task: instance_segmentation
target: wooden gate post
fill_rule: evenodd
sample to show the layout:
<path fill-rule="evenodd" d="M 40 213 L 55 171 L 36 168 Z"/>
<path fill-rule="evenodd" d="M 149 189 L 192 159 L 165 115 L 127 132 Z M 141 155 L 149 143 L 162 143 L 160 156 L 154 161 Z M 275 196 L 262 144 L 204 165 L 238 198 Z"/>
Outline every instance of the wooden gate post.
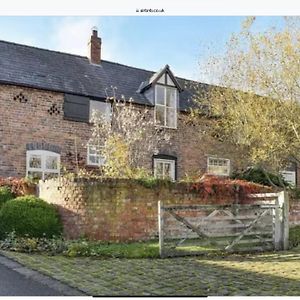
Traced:
<path fill-rule="evenodd" d="M 289 203 L 288 196 L 287 192 L 283 191 L 279 193 L 278 192 L 278 196 L 276 200 L 276 205 L 279 206 L 275 208 L 275 232 L 274 236 L 275 250 L 287 250 L 288 248 L 289 230 Z"/>
<path fill-rule="evenodd" d="M 289 244 L 289 197 L 287 192 L 286 191 L 282 191 L 280 197 L 282 197 L 283 198 L 282 203 L 282 212 L 283 218 L 282 229 L 283 239 L 282 237 L 283 243 L 283 250 L 288 250 Z"/>
<path fill-rule="evenodd" d="M 164 216 L 163 203 L 160 201 L 158 201 L 158 224 L 159 242 L 159 253 L 161 258 L 165 257 L 164 256 L 163 248 L 164 240 L 164 234 L 163 230 L 164 224 L 163 225 L 164 220 Z"/>

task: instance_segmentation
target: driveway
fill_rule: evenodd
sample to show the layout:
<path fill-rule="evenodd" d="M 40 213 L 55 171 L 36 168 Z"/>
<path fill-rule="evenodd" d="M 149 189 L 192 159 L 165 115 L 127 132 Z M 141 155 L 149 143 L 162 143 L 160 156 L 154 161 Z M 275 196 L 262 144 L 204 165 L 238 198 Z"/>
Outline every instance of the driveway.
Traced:
<path fill-rule="evenodd" d="M 30 269 L 23 266 L 0 255 L 0 296 L 55 296 L 72 295 L 73 289 L 69 287 L 64 285 L 59 282 Z M 76 292 L 73 294 L 76 295 Z"/>
<path fill-rule="evenodd" d="M 22 263 L 30 267 L 79 289 L 90 295 L 101 296 L 144 296 L 148 295 L 169 296 L 216 296 L 235 295 L 244 296 L 248 295 L 255 296 L 263 296 L 267 295 L 274 296 L 300 296 L 300 251 L 288 251 L 259 254 L 237 255 L 232 255 L 224 257 L 189 257 L 166 259 L 104 259 L 82 258 L 69 258 L 62 256 L 50 256 L 9 252 L 5 253 Z"/>

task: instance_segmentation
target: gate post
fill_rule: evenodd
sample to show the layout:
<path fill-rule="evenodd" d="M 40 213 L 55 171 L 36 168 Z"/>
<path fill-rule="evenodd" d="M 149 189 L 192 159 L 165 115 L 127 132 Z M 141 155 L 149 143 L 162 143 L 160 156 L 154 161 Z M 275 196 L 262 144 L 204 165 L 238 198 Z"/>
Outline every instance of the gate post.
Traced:
<path fill-rule="evenodd" d="M 275 236 L 274 240 L 275 246 L 275 250 L 287 250 L 288 248 L 289 230 L 289 204 L 288 195 L 286 191 L 281 191 L 283 192 L 278 193 L 278 196 L 276 200 L 276 205 L 279 206 L 275 208 Z"/>
<path fill-rule="evenodd" d="M 164 235 L 163 228 L 164 216 L 163 203 L 160 201 L 158 201 L 158 224 L 159 242 L 159 253 L 161 258 L 163 258 L 164 253 L 163 252 Z"/>
<path fill-rule="evenodd" d="M 282 202 L 282 207 L 283 213 L 282 211 L 283 219 L 282 227 L 283 241 L 283 250 L 288 250 L 289 244 L 289 197 L 287 192 L 283 190 L 282 194 L 282 198 L 283 198 Z"/>

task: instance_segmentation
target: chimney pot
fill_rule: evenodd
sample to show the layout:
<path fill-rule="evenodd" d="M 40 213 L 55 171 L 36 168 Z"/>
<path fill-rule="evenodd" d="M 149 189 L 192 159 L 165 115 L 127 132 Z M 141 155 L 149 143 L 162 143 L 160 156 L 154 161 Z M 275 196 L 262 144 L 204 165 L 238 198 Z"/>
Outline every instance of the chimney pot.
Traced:
<path fill-rule="evenodd" d="M 96 64 L 100 64 L 101 62 L 101 38 L 98 37 L 98 33 L 97 28 L 93 27 L 92 30 L 92 34 L 91 36 L 88 44 L 89 58 L 90 63 Z"/>

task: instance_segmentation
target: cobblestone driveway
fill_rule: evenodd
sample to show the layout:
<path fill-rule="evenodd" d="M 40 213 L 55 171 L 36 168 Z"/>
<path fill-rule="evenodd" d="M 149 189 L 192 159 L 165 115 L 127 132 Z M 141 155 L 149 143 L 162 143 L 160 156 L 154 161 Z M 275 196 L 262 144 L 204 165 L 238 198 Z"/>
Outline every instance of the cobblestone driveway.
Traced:
<path fill-rule="evenodd" d="M 90 295 L 178 295 L 183 296 L 194 295 L 198 296 L 205 295 L 293 295 L 300 296 L 300 252 L 275 253 L 260 255 L 236 256 L 208 258 L 198 257 L 163 259 L 101 259 L 79 258 L 68 258 L 61 256 L 28 255 L 19 253 L 5 252 L 5 254 L 30 267 L 80 289 Z"/>

